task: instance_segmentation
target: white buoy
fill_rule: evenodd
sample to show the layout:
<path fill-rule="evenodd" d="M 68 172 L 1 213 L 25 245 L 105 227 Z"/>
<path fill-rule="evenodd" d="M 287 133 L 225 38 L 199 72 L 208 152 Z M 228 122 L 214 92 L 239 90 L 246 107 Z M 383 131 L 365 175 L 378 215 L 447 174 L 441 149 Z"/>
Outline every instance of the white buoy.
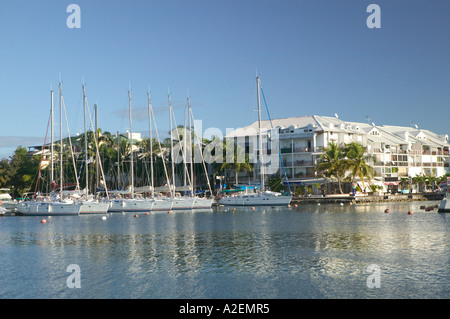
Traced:
<path fill-rule="evenodd" d="M 102 220 L 106 220 L 108 218 L 106 216 L 102 216 Z"/>

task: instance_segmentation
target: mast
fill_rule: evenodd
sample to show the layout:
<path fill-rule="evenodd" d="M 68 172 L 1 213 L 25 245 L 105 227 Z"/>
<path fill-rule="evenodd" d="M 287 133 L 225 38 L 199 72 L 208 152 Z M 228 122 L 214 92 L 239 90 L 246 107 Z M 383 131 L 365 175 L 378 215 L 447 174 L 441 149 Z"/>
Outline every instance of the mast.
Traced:
<path fill-rule="evenodd" d="M 87 198 L 89 191 L 88 180 L 89 182 L 88 163 L 88 142 L 86 116 L 86 102 L 85 87 L 84 82 L 82 86 L 83 92 L 83 104 L 84 118 L 84 122 L 85 142 L 85 159 L 86 181 L 85 186 L 86 198 Z"/>
<path fill-rule="evenodd" d="M 61 81 L 59 81 L 59 94 L 60 114 L 60 191 L 59 189 L 60 196 L 60 200 L 62 200 L 63 179 L 63 147 L 62 128 L 62 88 Z"/>
<path fill-rule="evenodd" d="M 131 194 L 131 198 L 135 197 L 134 196 L 134 169 L 133 165 L 134 165 L 133 161 L 134 161 L 133 155 L 132 132 L 132 122 L 131 103 L 131 92 L 130 88 L 128 92 L 129 102 L 129 115 L 130 129 L 129 134 L 130 150 L 131 170 L 131 184 L 130 182 L 131 189 L 130 187 Z"/>
<path fill-rule="evenodd" d="M 175 196 L 175 170 L 174 163 L 173 144 L 173 134 L 172 129 L 173 131 L 172 122 L 172 111 L 171 100 L 170 91 L 168 94 L 169 109 L 170 125 L 170 132 L 171 150 L 171 154 L 172 174 L 172 182 L 171 193 L 174 198 Z"/>
<path fill-rule="evenodd" d="M 97 108 L 97 104 L 94 104 L 95 122 L 95 132 L 94 136 L 96 147 L 98 146 L 99 135 L 98 134 L 98 125 Z M 96 175 L 95 173 L 96 178 L 96 182 L 95 186 L 97 190 L 99 187 L 99 170 L 100 160 L 100 156 L 96 156 L 96 162 L 95 160 L 96 166 Z"/>
<path fill-rule="evenodd" d="M 263 155 L 263 146 L 261 132 L 261 119 L 260 98 L 260 80 L 259 76 L 256 77 L 257 87 L 257 94 L 258 114 L 258 132 L 259 152 L 259 163 L 260 167 L 261 185 L 261 191 L 263 191 L 264 187 L 264 176 Z"/>
<path fill-rule="evenodd" d="M 191 196 L 194 196 L 194 181 L 193 162 L 193 153 L 192 134 L 192 115 L 189 94 L 187 98 L 188 107 L 189 127 L 189 150 L 190 170 L 191 190 Z"/>
<path fill-rule="evenodd" d="M 54 128 L 54 113 L 53 94 L 53 90 L 51 90 L 51 173 L 50 182 L 53 183 L 54 179 L 54 137 L 53 132 L 54 134 L 53 126 Z"/>
<path fill-rule="evenodd" d="M 119 191 L 120 185 L 120 147 L 119 132 L 118 130 L 116 135 L 117 139 L 117 162 L 118 166 L 117 171 L 117 188 Z"/>
<path fill-rule="evenodd" d="M 148 104 L 149 124 L 149 139 L 150 157 L 150 161 L 151 179 L 150 183 L 152 197 L 154 197 L 154 185 L 153 166 L 153 156 L 152 137 L 152 128 L 151 121 L 152 107 L 150 101 L 150 93 L 148 90 L 147 94 L 148 100 Z"/>

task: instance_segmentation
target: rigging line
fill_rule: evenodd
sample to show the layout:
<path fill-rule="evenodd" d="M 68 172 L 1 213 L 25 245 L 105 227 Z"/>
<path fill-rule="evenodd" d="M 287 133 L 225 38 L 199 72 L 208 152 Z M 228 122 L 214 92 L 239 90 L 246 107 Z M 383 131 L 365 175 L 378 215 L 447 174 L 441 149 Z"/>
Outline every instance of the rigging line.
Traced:
<path fill-rule="evenodd" d="M 197 140 L 199 144 L 200 153 L 205 174 L 210 194 L 212 194 L 212 190 L 208 174 L 204 159 L 201 147 L 202 142 L 200 140 L 198 136 L 197 131 L 195 124 L 194 117 L 192 110 L 191 108 L 190 111 L 190 115 L 192 119 L 193 128 L 194 132 L 194 137 L 197 137 Z"/>
<path fill-rule="evenodd" d="M 46 143 L 46 141 L 50 124 L 51 116 L 50 114 L 48 122 L 47 127 L 46 133 L 42 150 L 41 157 L 38 174 L 36 182 L 35 190 L 33 196 L 34 199 L 35 197 L 37 192 L 37 188 L 39 183 L 39 180 L 41 175 L 42 163 L 45 149 Z"/>
<path fill-rule="evenodd" d="M 101 174 L 102 177 L 104 182 L 104 187 L 106 195 L 108 200 L 110 199 L 108 189 L 106 184 L 106 180 L 100 154 L 99 151 L 99 143 L 98 138 L 97 136 L 98 132 L 94 130 L 94 126 L 92 121 L 92 117 L 90 111 L 87 99 L 86 100 L 86 108 L 88 112 L 88 116 L 89 120 L 92 130 L 91 132 L 94 132 L 94 140 L 96 148 L 96 160 L 98 161 Z M 86 169 L 88 169 L 88 164 L 86 164 Z M 87 153 L 86 155 L 86 161 L 87 159 Z"/>
<path fill-rule="evenodd" d="M 276 145 L 278 150 L 280 159 L 283 169 L 286 180 L 288 185 L 289 191 L 290 193 L 291 191 L 290 184 L 288 179 L 283 161 L 281 155 L 280 149 L 278 143 L 278 141 L 276 141 Z M 272 130 L 274 129 L 268 108 L 264 93 L 262 87 L 260 88 L 261 90 L 262 95 L 266 108 L 266 110 L 268 114 L 270 125 L 271 123 Z"/>
<path fill-rule="evenodd" d="M 67 130 L 68 132 L 68 136 L 70 148 L 70 152 L 72 157 L 72 162 L 74 170 L 75 178 L 76 180 L 77 190 L 80 191 L 80 187 L 79 182 L 77 178 L 78 175 L 76 167 L 75 158 L 74 156 L 72 143 L 70 133 L 67 115 L 65 103 L 63 96 L 62 98 L 62 103 L 64 108 L 64 112 Z M 63 185 L 60 186 L 63 187 Z"/>
<path fill-rule="evenodd" d="M 184 159 L 186 158 L 185 155 L 185 151 L 183 146 L 182 148 L 181 142 L 179 138 L 179 132 L 178 134 L 179 129 L 176 120 L 175 115 L 172 113 L 173 120 L 176 128 L 175 129 L 176 133 L 178 136 L 178 143 L 180 147 L 181 155 L 182 153 L 184 169 L 187 171 L 187 167 L 186 162 Z M 187 180 L 189 184 L 191 184 L 191 180 L 189 176 L 187 176 Z M 185 137 L 187 136 L 183 136 L 183 139 L 187 138 Z"/>
<path fill-rule="evenodd" d="M 166 166 L 164 158 L 164 154 L 162 148 L 158 131 L 156 123 L 156 120 L 154 115 L 153 108 L 151 108 L 151 116 L 153 120 L 154 126 L 155 124 L 155 129 L 158 142 L 159 149 L 159 153 L 160 152 L 164 170 L 165 175 L 167 184 L 169 187 L 170 189 L 170 182 Z"/>

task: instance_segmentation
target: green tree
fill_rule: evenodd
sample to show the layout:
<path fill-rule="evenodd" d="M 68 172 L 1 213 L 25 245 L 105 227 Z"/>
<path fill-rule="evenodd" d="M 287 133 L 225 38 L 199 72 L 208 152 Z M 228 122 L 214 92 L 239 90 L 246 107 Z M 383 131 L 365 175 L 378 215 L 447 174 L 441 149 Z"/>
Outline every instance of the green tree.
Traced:
<path fill-rule="evenodd" d="M 369 180 L 375 175 L 375 171 L 369 163 L 374 161 L 374 157 L 367 153 L 367 148 L 359 143 L 355 142 L 351 143 L 346 145 L 345 150 L 345 154 L 347 158 L 347 168 L 351 171 L 352 183 L 354 183 L 357 177 L 361 178 L 363 190 L 365 187 L 365 183 L 364 179 L 366 176 Z"/>
<path fill-rule="evenodd" d="M 40 162 L 40 158 L 37 157 L 31 158 L 27 156 L 27 151 L 25 147 L 20 146 L 16 148 L 13 156 L 11 157 L 10 166 L 10 177 L 11 175 L 9 186 L 14 186 L 14 192 L 13 196 L 16 197 L 21 196 L 25 193 L 31 190 L 38 175 Z"/>
<path fill-rule="evenodd" d="M 250 163 L 250 157 L 248 153 L 244 153 L 244 149 L 238 145 L 234 145 L 234 149 L 233 158 L 231 162 L 227 162 L 226 160 L 226 156 L 224 156 L 224 161 L 221 166 L 221 169 L 234 170 L 235 174 L 235 183 L 238 184 L 238 176 L 241 171 L 252 171 L 253 167 Z M 226 154 L 226 143 L 224 143 L 224 154 Z M 241 161 L 242 157 L 245 161 Z"/>
<path fill-rule="evenodd" d="M 322 176 L 329 177 L 333 177 L 337 180 L 339 188 L 340 193 L 343 193 L 342 186 L 342 182 L 345 177 L 345 174 L 348 167 L 348 161 L 346 160 L 346 156 L 344 148 L 339 146 L 336 142 L 332 142 L 324 149 L 324 153 L 320 157 L 320 162 L 315 165 L 315 172 Z"/>

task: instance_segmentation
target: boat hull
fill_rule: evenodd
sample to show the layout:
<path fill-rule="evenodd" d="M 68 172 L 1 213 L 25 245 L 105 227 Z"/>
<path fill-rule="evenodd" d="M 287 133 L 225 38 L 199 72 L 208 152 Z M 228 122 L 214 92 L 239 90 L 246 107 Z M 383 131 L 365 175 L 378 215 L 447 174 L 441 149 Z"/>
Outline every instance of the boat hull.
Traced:
<path fill-rule="evenodd" d="M 171 210 L 172 208 L 172 200 L 169 198 L 156 198 L 158 199 L 154 199 L 153 202 L 152 211 L 164 211 L 166 212 Z"/>
<path fill-rule="evenodd" d="M 194 199 L 191 197 L 179 197 L 181 198 L 174 197 L 176 198 L 172 198 L 172 210 L 191 210 L 193 206 L 194 202 Z"/>
<path fill-rule="evenodd" d="M 285 206 L 290 204 L 292 196 L 269 196 L 262 194 L 256 194 L 254 195 L 241 195 L 226 197 L 219 200 L 219 205 L 232 206 Z"/>
<path fill-rule="evenodd" d="M 213 203 L 213 199 L 195 197 L 194 200 L 193 204 L 192 209 L 209 209 L 211 208 Z"/>
<path fill-rule="evenodd" d="M 81 204 L 68 203 L 60 202 L 33 202 L 23 202 L 18 204 L 17 208 L 18 212 L 24 215 L 31 216 L 60 216 L 75 215 L 79 215 L 81 208 Z"/>
<path fill-rule="evenodd" d="M 85 201 L 84 201 L 82 203 L 81 211 L 80 209 L 80 214 L 105 214 L 108 212 L 109 204 L 108 202 Z"/>
<path fill-rule="evenodd" d="M 142 199 L 143 200 L 129 199 L 115 199 L 110 201 L 108 209 L 108 212 L 137 212 L 150 211 L 152 210 L 153 202 L 152 200 Z"/>

